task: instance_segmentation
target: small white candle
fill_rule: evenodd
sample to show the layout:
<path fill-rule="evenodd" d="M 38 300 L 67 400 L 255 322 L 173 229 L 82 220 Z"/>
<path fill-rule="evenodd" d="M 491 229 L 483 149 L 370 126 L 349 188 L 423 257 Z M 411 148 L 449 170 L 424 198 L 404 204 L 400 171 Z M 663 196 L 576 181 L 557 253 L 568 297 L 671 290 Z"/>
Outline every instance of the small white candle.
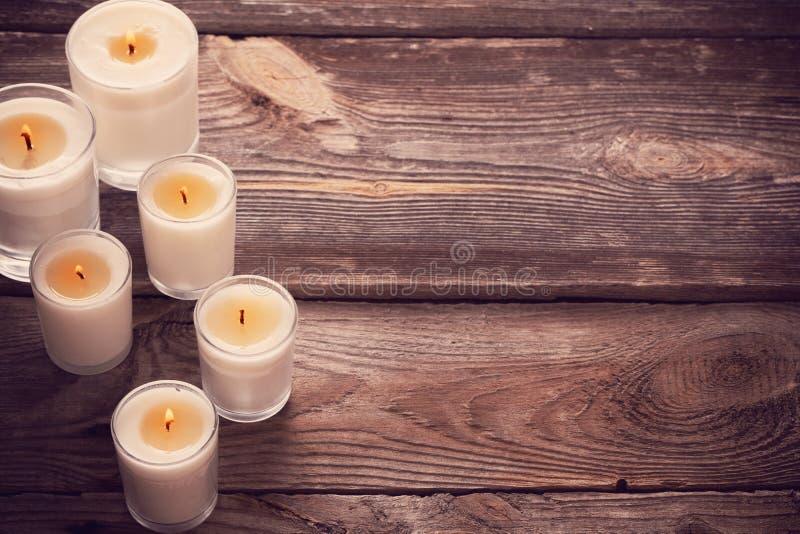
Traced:
<path fill-rule="evenodd" d="M 151 281 L 162 293 L 181 299 L 196 299 L 213 283 L 233 273 L 235 255 L 236 181 L 230 169 L 221 162 L 211 157 L 193 154 L 186 154 L 168 158 L 152 166 L 143 177 L 137 192 L 141 226 L 148 271 Z"/>
<path fill-rule="evenodd" d="M 197 334 L 203 388 L 216 405 L 218 413 L 229 420 L 247 422 L 263 420 L 277 413 L 287 402 L 291 393 L 295 334 L 298 319 L 296 303 L 287 290 L 278 283 L 260 276 L 242 275 L 225 279 L 211 286 L 195 306 L 194 321 Z"/>
<path fill-rule="evenodd" d="M 99 227 L 98 184 L 94 167 L 94 120 L 88 107 L 79 97 L 60 88 L 38 84 L 23 84 L 0 88 L 0 274 L 22 281 L 29 281 L 29 264 L 32 253 L 41 242 L 62 231 L 78 228 L 95 228 Z"/>
<path fill-rule="evenodd" d="M 72 89 L 87 101 L 94 111 L 98 130 L 97 155 L 100 178 L 112 185 L 127 190 L 134 190 L 143 171 L 154 162 L 170 155 L 197 150 L 199 135 L 198 110 L 198 39 L 196 29 L 189 18 L 176 7 L 158 0 L 111 0 L 97 5 L 86 12 L 74 23 L 68 35 L 66 46 Z"/>
<path fill-rule="evenodd" d="M 118 365 L 128 354 L 132 345 L 132 300 L 131 259 L 126 247 L 110 234 L 94 230 L 72 230 L 57 235 L 43 243 L 34 253 L 30 266 L 31 283 L 47 352 L 53 362 L 68 372 L 85 375 L 101 373 Z"/>
<path fill-rule="evenodd" d="M 128 509 L 132 516 L 142 525 L 158 532 L 178 532 L 196 527 L 212 513 L 217 501 L 218 455 L 218 419 L 211 402 L 201 390 L 190 384 L 178 381 L 164 380 L 146 384 L 133 390 L 120 401 L 112 416 L 111 431 L 115 446 Z"/>

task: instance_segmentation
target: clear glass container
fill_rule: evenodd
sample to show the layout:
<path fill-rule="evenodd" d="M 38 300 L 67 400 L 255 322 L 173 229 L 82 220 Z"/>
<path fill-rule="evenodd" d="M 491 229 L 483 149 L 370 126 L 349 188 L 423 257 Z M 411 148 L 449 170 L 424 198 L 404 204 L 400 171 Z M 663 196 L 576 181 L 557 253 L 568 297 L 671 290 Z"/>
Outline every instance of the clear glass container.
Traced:
<path fill-rule="evenodd" d="M 110 234 L 96 230 L 71 230 L 57 235 L 42 243 L 35 252 L 30 264 L 30 279 L 45 346 L 50 359 L 59 367 L 73 374 L 88 375 L 99 374 L 115 367 L 127 357 L 132 346 L 132 264 L 130 254 L 124 245 Z M 108 283 L 94 295 L 80 299 L 66 297 L 52 288 L 48 276 L 48 267 L 62 255 L 87 252 L 99 258 L 108 267 Z"/>
<path fill-rule="evenodd" d="M 254 275 L 241 275 L 224 279 L 211 286 L 195 305 L 194 320 L 197 338 L 203 388 L 215 404 L 221 417 L 238 422 L 253 422 L 266 419 L 278 413 L 288 401 L 291 394 L 295 339 L 298 321 L 297 306 L 291 294 L 282 286 L 271 279 Z M 219 320 L 221 314 L 235 314 L 250 307 L 259 308 L 261 315 L 272 315 L 272 328 L 263 330 L 264 336 L 247 345 L 238 345 L 215 334 L 213 322 Z"/>
<path fill-rule="evenodd" d="M 115 447 L 128 510 L 136 521 L 147 528 L 157 532 L 181 532 L 199 526 L 214 511 L 218 497 L 218 444 L 219 420 L 213 405 L 203 391 L 191 384 L 175 380 L 161 380 L 142 385 L 128 393 L 118 404 L 111 418 L 111 432 Z M 144 444 L 141 427 L 143 414 L 150 408 L 179 401 L 197 411 L 203 423 L 199 440 L 186 448 L 166 453 Z"/>
<path fill-rule="evenodd" d="M 236 209 L 236 178 L 229 168 L 217 159 L 199 154 L 183 154 L 170 157 L 156 163 L 146 171 L 138 187 L 137 196 L 142 235 L 149 277 L 154 286 L 165 295 L 184 300 L 196 300 L 213 283 L 233 274 L 235 261 Z M 213 204 L 205 211 L 195 217 L 181 218 L 161 209 L 155 199 L 159 182 L 177 175 L 190 175 L 207 183 L 214 195 Z M 175 196 L 177 200 L 179 191 L 176 187 Z M 188 196 L 192 195 L 190 186 Z"/>
<path fill-rule="evenodd" d="M 99 228 L 99 192 L 94 160 L 95 134 L 95 121 L 92 113 L 84 101 L 76 95 L 58 87 L 40 84 L 18 84 L 0 89 L 0 122 L 23 123 L 25 117 L 38 116 L 48 117 L 58 123 L 65 131 L 65 145 L 60 155 L 38 166 L 22 169 L 11 168 L 3 164 L 4 155 L 0 152 L 0 274 L 19 281 L 29 281 L 29 263 L 34 250 L 45 240 L 65 230 Z M 32 133 L 34 151 L 37 144 L 37 131 Z M 14 131 L 14 141 L 24 142 Z"/>

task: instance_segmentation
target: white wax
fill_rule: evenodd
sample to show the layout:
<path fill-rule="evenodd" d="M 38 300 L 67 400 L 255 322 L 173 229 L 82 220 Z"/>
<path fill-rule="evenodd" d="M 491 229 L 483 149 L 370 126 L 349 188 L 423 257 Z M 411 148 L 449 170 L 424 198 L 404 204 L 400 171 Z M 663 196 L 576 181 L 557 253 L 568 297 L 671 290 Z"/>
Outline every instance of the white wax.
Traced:
<path fill-rule="evenodd" d="M 160 166 L 157 172 L 143 181 L 138 192 L 139 211 L 142 234 L 149 277 L 159 289 L 179 298 L 197 298 L 202 291 L 213 283 L 233 273 L 235 256 L 236 184 L 234 177 L 224 175 L 219 169 L 197 161 L 182 161 L 195 156 L 186 155 L 167 165 Z M 160 179 L 176 173 L 186 173 L 201 176 L 209 182 L 217 193 L 215 205 L 206 212 L 189 219 L 175 218 L 161 210 L 154 201 L 153 193 Z"/>
<path fill-rule="evenodd" d="M 0 120 L 22 114 L 38 114 L 48 116 L 60 124 L 67 133 L 66 146 L 60 156 L 38 167 L 31 169 L 15 169 L 4 166 L 0 154 L 0 251 L 6 256 L 29 259 L 36 247 L 51 236 L 66 230 L 77 228 L 93 228 L 99 225 L 99 210 L 98 183 L 95 173 L 91 143 L 93 132 L 92 118 L 88 111 L 84 113 L 62 102 L 42 97 L 30 97 L 10 100 L 0 103 Z"/>
<path fill-rule="evenodd" d="M 74 231 L 61 238 L 61 234 L 43 245 L 37 252 L 31 264 L 31 282 L 46 349 L 52 361 L 66 371 L 78 374 L 96 374 L 114 367 L 126 357 L 132 345 L 132 298 L 131 261 L 127 250 L 115 239 L 105 233 Z M 67 251 L 87 250 L 101 257 L 109 265 L 110 277 L 108 285 L 98 294 L 84 299 L 71 299 L 58 294 L 49 285 L 46 275 L 49 263 Z"/>
<path fill-rule="evenodd" d="M 139 519 L 163 525 L 189 522 L 213 508 L 217 498 L 218 456 L 218 427 L 214 407 L 200 390 L 189 384 L 176 381 L 160 381 L 147 384 L 133 391 L 121 401 L 112 419 L 112 430 L 117 450 L 117 457 L 128 507 Z M 146 444 L 141 433 L 143 417 L 152 407 L 170 403 L 176 401 L 188 404 L 202 417 L 203 427 L 199 439 L 192 445 L 176 451 L 165 451 Z"/>
<path fill-rule="evenodd" d="M 66 44 L 72 88 L 91 105 L 97 121 L 97 157 L 101 168 L 111 168 L 130 173 L 140 173 L 153 163 L 167 156 L 184 152 L 195 148 L 198 136 L 198 39 L 195 27 L 185 14 L 170 4 L 156 0 L 110 0 L 94 7 L 82 15 L 71 28 Z M 110 55 L 109 41 L 124 35 L 129 31 L 146 32 L 156 40 L 157 45 L 152 55 L 134 63 L 121 62 Z M 128 189 L 135 189 L 138 176 L 131 183 L 113 184 Z"/>
<path fill-rule="evenodd" d="M 283 406 L 291 393 L 294 352 L 294 330 L 296 322 L 296 308 L 276 291 L 261 287 L 252 287 L 245 281 L 219 289 L 199 303 L 195 315 L 195 322 L 200 360 L 203 389 L 221 410 L 223 417 L 239 421 L 258 420 L 270 416 Z M 281 310 L 279 323 L 256 344 L 244 347 L 233 345 L 211 334 L 208 324 L 210 314 L 223 301 L 252 299 L 254 294 Z"/>

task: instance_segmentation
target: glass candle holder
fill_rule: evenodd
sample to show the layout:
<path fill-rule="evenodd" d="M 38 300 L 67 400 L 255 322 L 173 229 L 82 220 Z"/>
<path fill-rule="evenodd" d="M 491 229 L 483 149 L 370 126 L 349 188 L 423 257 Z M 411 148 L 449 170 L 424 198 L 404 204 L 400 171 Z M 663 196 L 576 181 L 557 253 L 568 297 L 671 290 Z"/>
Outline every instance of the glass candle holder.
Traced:
<path fill-rule="evenodd" d="M 29 263 L 34 250 L 45 240 L 65 230 L 99 228 L 99 203 L 98 182 L 94 166 L 95 123 L 91 110 L 77 95 L 57 87 L 39 84 L 19 84 L 0 89 L 0 274 L 19 281 L 29 281 Z"/>
<path fill-rule="evenodd" d="M 132 346 L 132 265 L 129 253 L 122 243 L 109 234 L 96 230 L 71 230 L 52 237 L 37 248 L 30 263 L 30 279 L 45 346 L 50 359 L 63 370 L 76 374 L 87 375 L 102 373 L 116 366 L 126 358 Z"/>
<path fill-rule="evenodd" d="M 151 164 L 172 154 L 197 151 L 199 139 L 198 98 L 198 34 L 192 22 L 182 11 L 168 3 L 157 0 L 110 0 L 94 6 L 78 18 L 69 31 L 66 42 L 66 49 L 72 89 L 89 103 L 95 114 L 98 129 L 97 160 L 100 179 L 120 189 L 135 190 L 142 174 Z"/>
<path fill-rule="evenodd" d="M 150 280 L 159 291 L 176 299 L 195 300 L 213 283 L 232 274 L 234 270 L 235 253 L 236 179 L 228 167 L 214 158 L 197 154 L 185 154 L 167 158 L 155 164 L 147 170 L 139 185 L 137 194 L 143 241 Z"/>
<path fill-rule="evenodd" d="M 194 322 L 197 336 L 203 389 L 215 404 L 219 415 L 232 421 L 251 422 L 267 419 L 280 411 L 291 395 L 295 337 L 298 319 L 296 303 L 288 291 L 281 285 L 267 278 L 253 275 L 241 275 L 224 279 L 211 286 L 195 305 Z"/>
<path fill-rule="evenodd" d="M 218 496 L 218 417 L 211 402 L 202 390 L 188 383 L 172 380 L 161 380 L 142 385 L 128 393 L 118 404 L 111 418 L 111 428 L 128 511 L 138 523 L 157 532 L 180 532 L 198 526 L 214 511 Z"/>

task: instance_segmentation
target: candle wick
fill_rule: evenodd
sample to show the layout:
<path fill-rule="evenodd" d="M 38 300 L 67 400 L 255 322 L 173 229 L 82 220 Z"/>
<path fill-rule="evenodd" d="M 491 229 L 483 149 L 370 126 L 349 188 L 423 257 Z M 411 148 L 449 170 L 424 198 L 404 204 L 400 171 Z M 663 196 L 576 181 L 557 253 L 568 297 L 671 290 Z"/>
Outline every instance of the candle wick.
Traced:
<path fill-rule="evenodd" d="M 183 203 L 185 206 L 188 202 L 188 196 L 187 198 L 188 189 L 186 186 L 182 186 L 179 190 L 179 192 L 182 198 Z"/>
<path fill-rule="evenodd" d="M 170 432 L 172 423 L 174 422 L 174 414 L 170 408 L 167 408 L 165 412 L 164 421 L 167 432 Z"/>
<path fill-rule="evenodd" d="M 244 309 L 240 309 L 239 312 L 240 315 L 239 320 L 240 324 L 243 325 L 245 324 L 245 316 L 244 318 L 245 311 Z"/>
<path fill-rule="evenodd" d="M 76 265 L 75 270 L 75 274 L 82 280 L 86 279 L 85 278 L 85 276 L 82 270 L 82 266 L 80 265 Z"/>
<path fill-rule="evenodd" d="M 131 31 L 126 32 L 126 38 L 128 50 L 128 55 L 131 56 L 135 54 L 135 39 L 136 41 L 135 34 Z"/>
<path fill-rule="evenodd" d="M 23 130 L 20 135 L 22 137 L 25 139 L 26 147 L 28 151 L 32 151 L 33 147 L 30 131 L 28 130 Z"/>

